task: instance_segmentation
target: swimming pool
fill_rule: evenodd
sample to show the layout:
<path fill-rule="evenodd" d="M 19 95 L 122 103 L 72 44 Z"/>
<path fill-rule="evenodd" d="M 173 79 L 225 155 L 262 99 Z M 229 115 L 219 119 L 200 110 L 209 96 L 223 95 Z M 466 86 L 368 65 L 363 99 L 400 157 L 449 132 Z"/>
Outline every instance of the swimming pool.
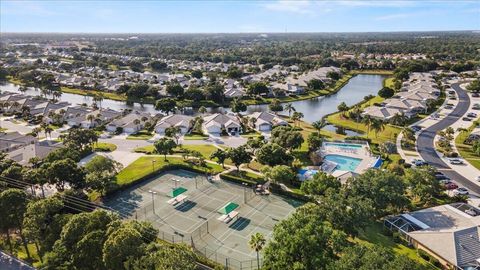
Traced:
<path fill-rule="evenodd" d="M 339 155 L 327 155 L 323 157 L 325 158 L 323 159 L 333 162 L 337 164 L 336 170 L 338 170 L 349 171 L 354 172 L 362 160 L 362 159 L 350 157 Z"/>
<path fill-rule="evenodd" d="M 345 149 L 357 149 L 362 148 L 362 146 L 361 144 L 343 143 L 342 143 L 327 142 L 323 144 L 326 146 L 330 146 L 337 147 Z"/>

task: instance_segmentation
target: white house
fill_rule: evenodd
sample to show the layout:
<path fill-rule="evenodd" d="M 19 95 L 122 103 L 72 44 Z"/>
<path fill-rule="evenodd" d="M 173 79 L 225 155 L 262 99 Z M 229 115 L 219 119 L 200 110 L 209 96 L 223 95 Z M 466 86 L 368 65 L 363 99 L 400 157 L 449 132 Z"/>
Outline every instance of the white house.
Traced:
<path fill-rule="evenodd" d="M 185 134 L 190 130 L 191 126 L 191 121 L 193 117 L 185 115 L 178 114 L 174 114 L 165 117 L 158 121 L 157 125 L 155 127 L 155 132 L 159 134 L 164 134 L 166 129 L 170 127 L 179 127 L 181 131 L 182 134 Z"/>
<path fill-rule="evenodd" d="M 123 132 L 129 134 L 133 134 L 144 128 L 146 122 L 151 119 L 151 115 L 148 113 L 143 113 L 136 111 L 122 117 L 118 119 L 113 120 L 113 121 L 106 125 L 106 130 L 110 132 L 114 132 L 119 128 L 123 129 Z"/>
<path fill-rule="evenodd" d="M 239 134 L 242 130 L 240 122 L 236 116 L 231 114 L 223 114 L 217 113 L 204 118 L 203 128 L 204 132 L 214 135 L 218 135 L 222 133 L 222 130 L 226 131 L 229 134 Z"/>
<path fill-rule="evenodd" d="M 273 127 L 278 126 L 287 126 L 288 124 L 289 123 L 276 115 L 269 112 L 256 112 L 252 114 L 248 117 L 256 119 L 255 120 L 253 127 L 257 130 L 262 132 L 263 131 L 268 131 L 272 130 Z"/>

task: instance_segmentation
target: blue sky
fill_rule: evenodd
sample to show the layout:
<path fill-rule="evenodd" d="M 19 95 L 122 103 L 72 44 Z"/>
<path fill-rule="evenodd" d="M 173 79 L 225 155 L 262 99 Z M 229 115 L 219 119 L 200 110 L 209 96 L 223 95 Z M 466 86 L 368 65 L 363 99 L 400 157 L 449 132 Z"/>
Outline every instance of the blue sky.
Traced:
<path fill-rule="evenodd" d="M 443 30 L 480 30 L 480 0 L 468 1 L 333 1 L 198 1 L 37 1 L 18 1 L 0 0 L 0 32 L 88 32 L 105 33 L 109 32 L 122 33 L 181 33 L 272 32 L 330 32 L 404 31 Z"/>

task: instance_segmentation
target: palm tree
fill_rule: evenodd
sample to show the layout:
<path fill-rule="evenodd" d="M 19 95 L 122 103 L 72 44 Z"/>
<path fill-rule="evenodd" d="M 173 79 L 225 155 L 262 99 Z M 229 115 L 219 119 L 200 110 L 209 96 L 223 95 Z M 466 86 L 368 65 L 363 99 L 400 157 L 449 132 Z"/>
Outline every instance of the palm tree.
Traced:
<path fill-rule="evenodd" d="M 60 91 L 53 91 L 52 96 L 53 94 L 53 99 L 55 102 L 58 101 L 62 94 L 62 92 Z"/>
<path fill-rule="evenodd" d="M 141 122 L 139 119 L 135 119 L 133 122 L 134 124 L 137 128 L 138 131 L 140 129 L 139 126 Z"/>
<path fill-rule="evenodd" d="M 327 124 L 326 120 L 323 118 L 319 120 L 312 123 L 313 128 L 314 128 L 319 132 L 320 132 L 322 128 L 326 126 Z"/>
<path fill-rule="evenodd" d="M 372 123 L 374 120 L 373 118 L 368 115 L 365 115 L 362 120 L 362 122 L 366 125 L 367 129 L 367 138 L 368 140 L 369 133 Z"/>
<path fill-rule="evenodd" d="M 257 259 L 257 266 L 259 270 L 260 268 L 260 264 L 259 253 L 263 248 L 266 243 L 266 239 L 265 238 L 262 234 L 257 232 L 258 233 L 253 234 L 250 239 L 249 241 L 249 245 L 251 249 L 255 250 Z"/>
<path fill-rule="evenodd" d="M 88 114 L 90 115 L 87 115 L 86 119 L 90 121 L 91 125 L 92 125 L 94 120 L 95 120 L 96 117 L 92 114 Z"/>
<path fill-rule="evenodd" d="M 257 121 L 257 119 L 258 118 L 250 117 L 248 121 L 249 121 L 249 124 L 253 127 L 251 128 L 255 128 L 255 125 Z"/>
<path fill-rule="evenodd" d="M 38 138 L 39 137 L 39 133 L 43 130 L 39 127 L 36 127 L 32 129 L 32 132 L 35 136 L 36 137 Z"/>
<path fill-rule="evenodd" d="M 289 103 L 285 105 L 284 109 L 287 111 L 288 111 L 288 116 L 290 117 L 292 111 L 295 112 L 296 110 L 291 103 Z"/>
<path fill-rule="evenodd" d="M 376 139 L 378 137 L 378 133 L 383 131 L 385 128 L 385 123 L 382 121 L 378 119 L 374 119 L 372 123 L 371 124 L 371 128 L 375 131 L 375 135 Z"/>
<path fill-rule="evenodd" d="M 204 114 L 208 111 L 207 110 L 204 106 L 201 106 L 198 110 L 199 113 Z"/>
<path fill-rule="evenodd" d="M 48 137 L 49 135 L 51 140 L 51 132 L 54 130 L 49 126 L 51 125 L 45 125 L 44 130 L 46 136 L 46 138 L 48 133 Z"/>
<path fill-rule="evenodd" d="M 297 121 L 301 120 L 304 116 L 304 114 L 300 112 L 294 112 L 292 116 L 292 119 L 295 123 L 297 126 Z"/>

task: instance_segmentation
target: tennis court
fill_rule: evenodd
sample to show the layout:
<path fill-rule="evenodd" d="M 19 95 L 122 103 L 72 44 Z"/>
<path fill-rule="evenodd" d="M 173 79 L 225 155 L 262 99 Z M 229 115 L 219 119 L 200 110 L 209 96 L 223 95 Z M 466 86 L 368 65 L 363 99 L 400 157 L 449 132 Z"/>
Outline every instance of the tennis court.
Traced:
<path fill-rule="evenodd" d="M 183 242 L 193 246 L 206 256 L 223 264 L 227 261 L 231 268 L 249 269 L 244 267 L 235 267 L 236 264 L 246 264 L 256 258 L 256 254 L 248 247 L 248 242 L 252 234 L 258 232 L 269 238 L 276 223 L 285 218 L 297 207 L 302 203 L 274 195 L 262 196 L 254 194 L 253 188 L 222 181 L 215 181 L 209 182 L 205 176 L 187 171 L 181 170 L 175 170 L 160 175 L 117 194 L 117 195 L 104 203 L 110 207 L 137 220 L 149 220 L 160 232 L 159 237 L 171 242 Z M 229 204 L 234 206 L 238 214 L 227 223 L 218 219 L 232 214 Z M 173 205 L 170 203 L 176 191 L 180 191 L 185 199 Z"/>

